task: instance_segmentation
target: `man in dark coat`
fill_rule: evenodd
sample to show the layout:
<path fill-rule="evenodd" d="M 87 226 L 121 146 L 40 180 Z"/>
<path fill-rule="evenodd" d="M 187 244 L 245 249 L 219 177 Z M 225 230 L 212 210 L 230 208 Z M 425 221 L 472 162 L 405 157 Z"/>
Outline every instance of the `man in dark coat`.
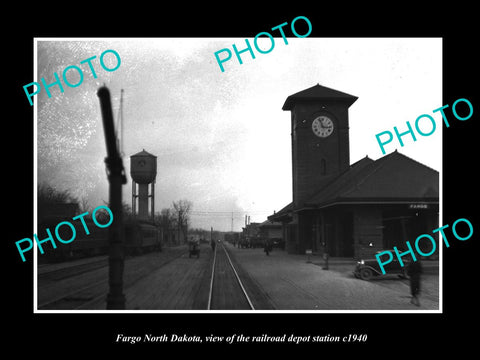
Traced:
<path fill-rule="evenodd" d="M 410 278 L 410 289 L 412 297 L 411 302 L 413 304 L 420 307 L 420 303 L 418 297 L 420 290 L 420 279 L 422 271 L 422 267 L 419 259 L 416 261 L 412 261 L 409 266 L 408 269 L 407 274 Z"/>
<path fill-rule="evenodd" d="M 269 256 L 269 252 L 271 252 L 272 248 L 271 244 L 269 239 L 267 239 L 269 238 L 265 239 L 264 244 L 264 252 L 265 252 L 267 256 Z"/>

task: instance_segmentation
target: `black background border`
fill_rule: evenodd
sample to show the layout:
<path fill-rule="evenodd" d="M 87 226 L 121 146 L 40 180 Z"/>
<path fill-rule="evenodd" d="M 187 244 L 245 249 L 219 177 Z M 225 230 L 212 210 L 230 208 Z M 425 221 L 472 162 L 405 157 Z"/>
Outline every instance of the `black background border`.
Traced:
<path fill-rule="evenodd" d="M 333 344 L 262 344 L 273 351 L 292 348 L 296 351 L 311 350 L 319 356 L 332 350 L 351 351 L 358 354 L 367 350 L 375 356 L 434 354 L 457 345 L 466 351 L 474 346 L 476 338 L 473 316 L 476 312 L 476 260 L 478 256 L 478 215 L 473 210 L 476 173 L 475 142 L 480 112 L 478 90 L 474 91 L 478 75 L 478 38 L 474 34 L 473 8 L 458 3 L 450 9 L 430 8 L 421 11 L 404 3 L 390 6 L 384 9 L 359 5 L 355 8 L 341 4 L 336 10 L 319 3 L 314 10 L 290 5 L 285 9 L 279 4 L 261 11 L 244 3 L 213 5 L 178 12 L 166 5 L 135 5 L 107 4 L 103 10 L 98 4 L 85 4 L 81 6 L 52 6 L 19 10 L 17 19 L 2 24 L 7 43 L 2 61 L 8 81 L 3 91 L 5 113 L 3 150 L 5 168 L 4 175 L 5 213 L 3 251 L 5 270 L 6 288 L 3 292 L 5 325 L 8 335 L 6 345 L 19 352 L 31 350 L 48 354 L 52 357 L 85 354 L 99 354 L 100 350 L 140 353 L 144 350 L 154 350 L 160 357 L 166 349 L 187 349 L 198 353 L 227 353 L 260 348 L 255 344 L 135 344 L 115 343 L 116 335 L 160 334 L 219 335 L 243 334 L 247 336 L 266 334 L 329 335 L 368 334 L 367 343 Z M 453 240 L 444 251 L 443 314 L 437 314 L 117 314 L 33 314 L 33 295 L 32 262 L 21 263 L 14 242 L 33 233 L 33 109 L 26 100 L 22 86 L 33 81 L 33 37 L 235 37 L 248 38 L 301 15 L 308 17 L 314 27 L 310 37 L 443 37 L 443 104 L 451 104 L 459 98 L 468 98 L 474 107 L 473 117 L 464 122 L 453 120 L 449 129 L 443 127 L 443 224 L 451 224 L 460 217 L 470 219 L 475 230 L 472 238 L 464 242 Z M 390 350 L 386 353 L 374 353 L 385 346 Z"/>

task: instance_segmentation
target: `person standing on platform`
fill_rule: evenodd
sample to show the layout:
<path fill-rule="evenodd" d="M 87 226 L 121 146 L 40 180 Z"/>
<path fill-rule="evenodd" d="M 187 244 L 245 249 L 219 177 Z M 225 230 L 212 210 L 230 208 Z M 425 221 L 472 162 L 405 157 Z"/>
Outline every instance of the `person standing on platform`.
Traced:
<path fill-rule="evenodd" d="M 416 261 L 412 261 L 408 267 L 407 274 L 410 278 L 410 289 L 412 297 L 411 303 L 417 306 L 421 306 L 418 298 L 420 291 L 420 283 L 422 270 L 422 266 L 419 259 Z"/>
<path fill-rule="evenodd" d="M 264 252 L 265 252 L 268 257 L 269 255 L 269 251 L 270 253 L 272 249 L 271 248 L 270 240 L 269 239 L 265 239 L 264 244 Z"/>

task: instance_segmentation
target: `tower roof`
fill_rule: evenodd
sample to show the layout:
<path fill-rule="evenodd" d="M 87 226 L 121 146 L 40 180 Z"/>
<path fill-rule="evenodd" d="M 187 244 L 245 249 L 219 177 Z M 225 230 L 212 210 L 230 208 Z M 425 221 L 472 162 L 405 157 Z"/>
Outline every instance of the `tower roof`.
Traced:
<path fill-rule="evenodd" d="M 348 106 L 352 105 L 359 97 L 353 96 L 318 84 L 314 86 L 288 96 L 281 110 L 292 110 L 296 103 L 301 101 L 324 100 L 330 100 L 341 101 L 345 102 Z"/>
<path fill-rule="evenodd" d="M 130 156 L 132 157 L 142 156 L 141 157 L 147 156 L 152 157 L 156 157 L 156 156 L 150 153 L 149 153 L 143 149 L 142 151 L 133 155 Z"/>

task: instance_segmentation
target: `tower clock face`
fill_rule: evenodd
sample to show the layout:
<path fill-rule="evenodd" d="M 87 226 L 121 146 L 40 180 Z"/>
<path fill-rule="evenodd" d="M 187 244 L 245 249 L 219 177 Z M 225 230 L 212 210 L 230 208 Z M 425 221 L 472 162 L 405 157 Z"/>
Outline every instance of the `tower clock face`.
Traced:
<path fill-rule="evenodd" d="M 312 130 L 315 135 L 322 138 L 325 138 L 332 134 L 332 133 L 334 129 L 334 124 L 332 120 L 328 117 L 324 115 L 320 116 L 319 116 L 313 120 L 312 125 Z"/>

